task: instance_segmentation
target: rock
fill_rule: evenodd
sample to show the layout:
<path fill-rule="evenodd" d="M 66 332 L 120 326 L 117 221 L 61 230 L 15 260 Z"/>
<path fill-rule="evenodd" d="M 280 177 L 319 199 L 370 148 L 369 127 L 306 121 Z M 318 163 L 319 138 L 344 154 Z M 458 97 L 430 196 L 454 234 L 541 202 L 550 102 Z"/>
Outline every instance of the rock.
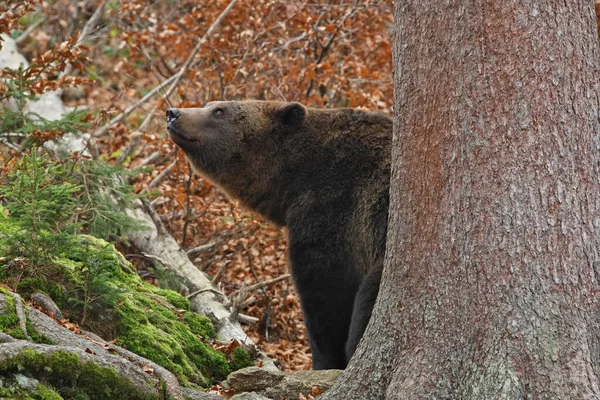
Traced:
<path fill-rule="evenodd" d="M 10 312 L 13 312 L 13 310 L 10 310 L 8 304 L 6 300 L 6 295 L 0 293 L 0 315 L 5 315 Z"/>
<path fill-rule="evenodd" d="M 39 384 L 39 381 L 33 378 L 31 378 L 19 373 L 20 374 L 15 374 L 14 377 L 19 386 L 24 389 L 32 392 L 36 389 Z"/>
<path fill-rule="evenodd" d="M 11 38 L 7 35 L 1 35 L 2 47 L 0 50 L 0 69 L 5 68 L 18 69 L 21 65 L 25 68 L 29 66 L 29 64 L 24 56 L 19 53 L 17 47 L 16 42 Z"/>
<path fill-rule="evenodd" d="M 62 313 L 58 307 L 50 297 L 40 292 L 35 292 L 31 297 L 32 302 L 36 305 L 40 307 L 50 315 L 58 319 L 64 319 Z"/>
<path fill-rule="evenodd" d="M 284 377 L 286 375 L 280 372 L 270 371 L 256 367 L 248 367 L 233 372 L 228 376 L 227 381 L 230 387 L 236 390 L 236 392 L 260 391 L 272 386 L 277 385 Z"/>
<path fill-rule="evenodd" d="M 231 400 L 272 400 L 255 392 L 245 392 L 243 393 L 237 394 L 232 397 Z"/>
<path fill-rule="evenodd" d="M 314 386 L 319 394 L 331 388 L 342 372 L 341 370 L 300 371 L 288 374 L 266 371 L 257 367 L 250 367 L 236 371 L 229 375 L 227 381 L 228 385 L 238 393 L 234 398 L 237 399 L 244 399 L 244 397 L 236 397 L 242 394 L 253 392 L 257 395 L 263 397 L 247 397 L 247 399 L 264 399 L 265 397 L 271 399 L 297 399 L 299 393 L 306 395 L 311 394 Z"/>
<path fill-rule="evenodd" d="M 215 394 L 203 392 L 204 391 L 188 388 L 182 388 L 182 395 L 185 400 L 221 400 L 224 398 Z"/>

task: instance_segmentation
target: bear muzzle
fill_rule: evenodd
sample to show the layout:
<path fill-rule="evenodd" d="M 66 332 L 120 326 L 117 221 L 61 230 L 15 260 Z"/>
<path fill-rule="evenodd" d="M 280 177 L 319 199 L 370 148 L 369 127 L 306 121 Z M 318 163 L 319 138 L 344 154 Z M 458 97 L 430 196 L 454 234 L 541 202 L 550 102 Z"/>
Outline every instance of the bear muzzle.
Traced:
<path fill-rule="evenodd" d="M 186 140 L 191 140 L 183 134 L 179 126 L 178 122 L 181 116 L 181 112 L 175 108 L 170 108 L 166 111 L 167 123 L 167 131 L 169 132 L 171 139 L 178 143 L 181 139 Z"/>

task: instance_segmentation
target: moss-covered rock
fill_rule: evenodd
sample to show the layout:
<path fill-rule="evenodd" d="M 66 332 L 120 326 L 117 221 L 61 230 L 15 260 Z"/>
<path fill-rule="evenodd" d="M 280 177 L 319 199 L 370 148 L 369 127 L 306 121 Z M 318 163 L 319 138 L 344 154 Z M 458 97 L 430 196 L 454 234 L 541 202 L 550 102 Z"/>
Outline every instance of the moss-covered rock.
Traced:
<path fill-rule="evenodd" d="M 19 374 L 0 377 L 0 399 L 29 400 L 61 400 L 65 399 L 61 395 L 51 388 L 41 383 L 35 379 Z"/>
<path fill-rule="evenodd" d="M 57 400 L 58 399 L 76 399 L 80 400 L 103 399 L 109 400 L 114 399 L 150 400 L 158 398 L 142 391 L 126 379 L 121 378 L 117 372 L 111 368 L 102 367 L 93 361 L 81 362 L 78 355 L 63 351 L 59 351 L 49 354 L 42 354 L 30 349 L 25 349 L 13 357 L 0 362 L 0 371 L 2 376 L 9 376 L 25 370 L 30 377 L 43 383 L 33 391 L 29 388 L 17 385 L 3 385 L 5 390 L 12 392 L 10 398 Z"/>
<path fill-rule="evenodd" d="M 26 327 L 27 335 L 26 336 L 19 324 L 19 320 L 16 311 L 16 307 L 15 300 L 9 291 L 0 287 L 0 332 L 3 332 L 17 339 L 28 339 L 27 334 L 29 337 L 29 339 L 36 343 L 52 344 L 52 341 L 45 336 L 37 332 L 33 327 L 29 321 L 26 321 Z"/>
<path fill-rule="evenodd" d="M 16 313 L 15 302 L 11 294 L 7 290 L 0 288 L 0 331 L 8 334 L 17 339 L 25 339 L 26 337 L 19 325 L 18 317 Z"/>
<path fill-rule="evenodd" d="M 84 328 L 98 334 L 107 340 L 115 340 L 117 344 L 166 368 L 175 374 L 183 385 L 208 387 L 213 381 L 225 379 L 231 369 L 226 356 L 209 345 L 206 340 L 216 336 L 210 319 L 191 312 L 189 300 L 175 291 L 158 288 L 143 281 L 137 274 L 134 267 L 108 242 L 89 236 L 80 236 L 79 245 L 56 259 L 54 274 L 51 280 L 40 276 L 31 276 L 21 280 L 17 286 L 25 297 L 37 291 L 44 292 L 54 300 L 64 314 Z M 19 337 L 16 315 L 1 313 L 0 318 L 0 329 L 15 337 Z"/>
<path fill-rule="evenodd" d="M 231 370 L 234 371 L 247 367 L 254 366 L 254 364 L 249 354 L 246 350 L 241 347 L 236 347 L 231 353 L 229 357 L 230 361 L 229 362 Z"/>

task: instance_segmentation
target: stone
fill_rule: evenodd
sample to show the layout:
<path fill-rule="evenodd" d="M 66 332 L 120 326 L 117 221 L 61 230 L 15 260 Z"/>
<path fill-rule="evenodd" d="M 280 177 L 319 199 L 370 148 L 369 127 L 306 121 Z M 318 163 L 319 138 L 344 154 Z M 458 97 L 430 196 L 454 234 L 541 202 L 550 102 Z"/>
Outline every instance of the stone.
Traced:
<path fill-rule="evenodd" d="M 343 370 L 332 370 L 298 371 L 294 373 L 271 372 L 257 367 L 248 367 L 234 372 L 230 374 L 227 380 L 227 385 L 238 393 L 233 398 L 237 400 L 244 400 L 285 399 L 297 399 L 300 392 L 305 396 L 312 393 L 314 387 L 316 387 L 318 392 L 322 393 L 331 388 L 341 374 Z M 247 395 L 245 398 L 241 395 Z"/>

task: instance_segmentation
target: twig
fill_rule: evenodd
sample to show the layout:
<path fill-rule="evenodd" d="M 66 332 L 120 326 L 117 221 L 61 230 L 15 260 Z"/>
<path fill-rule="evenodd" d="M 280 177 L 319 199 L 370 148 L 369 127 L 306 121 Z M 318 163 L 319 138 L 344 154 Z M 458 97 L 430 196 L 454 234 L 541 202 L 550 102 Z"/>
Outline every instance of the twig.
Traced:
<path fill-rule="evenodd" d="M 19 45 L 40 25 L 46 20 L 46 17 L 41 17 L 26 29 L 20 36 L 15 39 L 15 44 Z M 36 15 L 38 14 L 37 12 Z"/>
<path fill-rule="evenodd" d="M 239 322 L 244 324 L 249 325 L 259 322 L 261 320 L 258 318 L 254 317 L 244 314 L 239 313 L 237 316 L 237 318 Z"/>
<path fill-rule="evenodd" d="M 23 133 L 20 133 L 9 132 L 5 133 L 0 133 L 0 136 L 5 137 L 13 137 L 22 138 L 27 137 L 27 135 Z"/>
<path fill-rule="evenodd" d="M 186 252 L 189 258 L 195 257 L 196 256 L 201 253 L 209 251 L 219 244 L 222 241 L 218 241 L 216 242 L 211 242 L 191 249 Z"/>
<path fill-rule="evenodd" d="M 219 269 L 219 270 L 212 280 L 213 285 L 214 284 L 218 284 L 227 269 L 231 264 L 231 260 L 227 260 Z"/>
<path fill-rule="evenodd" d="M 20 152 L 20 147 L 12 143 L 6 139 L 4 138 L 0 138 L 0 144 L 2 144 L 9 148 L 10 149 L 17 152 Z"/>
<path fill-rule="evenodd" d="M 152 206 L 148 200 L 143 197 L 141 200 L 143 207 L 146 212 L 151 218 L 156 227 L 158 236 L 164 236 L 166 232 L 165 227 L 160 218 L 160 216 Z M 149 256 L 151 255 L 146 255 Z"/>
<path fill-rule="evenodd" d="M 161 156 L 161 152 L 160 151 L 156 151 L 152 153 L 147 157 L 141 160 L 136 166 L 136 168 L 140 168 L 149 164 L 155 161 Z"/>
<path fill-rule="evenodd" d="M 187 59 L 183 65 L 175 76 L 177 77 L 167 92 L 164 98 L 168 98 L 179 82 L 182 79 L 183 75 L 192 64 L 193 60 L 200 49 L 208 39 L 213 32 L 237 2 L 239 0 L 232 0 L 215 21 L 211 25 L 206 32 L 198 41 L 196 45 Z"/>
<path fill-rule="evenodd" d="M 211 288 L 204 288 L 206 289 L 201 289 L 193 292 L 185 297 L 188 299 L 190 299 L 200 294 L 206 292 L 211 292 L 218 295 L 223 297 L 224 298 L 229 302 L 229 300 L 226 295 L 224 295 L 221 291 Z"/>
<path fill-rule="evenodd" d="M 185 220 L 183 228 L 181 247 L 185 247 L 186 239 L 187 241 L 187 233 L 189 225 L 191 221 L 190 217 L 191 215 L 191 189 L 193 173 L 190 171 L 188 178 L 185 183 L 186 197 L 186 207 Z"/>
<path fill-rule="evenodd" d="M 358 11 L 356 8 L 352 8 L 346 13 L 338 23 L 335 30 L 330 37 L 327 43 L 323 47 L 322 45 L 322 50 L 314 63 L 318 65 L 329 51 L 332 45 L 334 40 L 337 36 L 341 28 L 347 19 Z M 314 78 L 310 80 L 305 96 L 308 98 L 312 90 L 314 82 Z M 357 1 L 354 6 L 358 5 Z"/>
<path fill-rule="evenodd" d="M 252 292 L 265 287 L 279 282 L 290 278 L 291 274 L 285 274 L 278 277 L 265 281 L 260 282 L 255 284 L 246 286 L 246 290 L 250 292 Z"/>
<path fill-rule="evenodd" d="M 103 135 L 107 132 L 109 128 L 116 124 L 120 122 L 135 110 L 139 107 L 145 103 L 159 91 L 169 84 L 175 79 L 177 75 L 173 75 L 158 85 L 149 92 L 134 104 L 129 107 L 112 119 L 102 127 L 93 133 L 93 137 L 99 137 Z"/>
<path fill-rule="evenodd" d="M 264 315 L 265 325 L 264 323 L 265 331 L 265 339 L 269 342 L 269 336 L 270 314 L 270 302 L 271 300 L 269 295 L 264 286 L 261 290 L 266 299 L 265 306 L 265 311 Z M 256 273 L 253 266 L 253 258 L 250 251 L 248 253 L 248 257 L 249 267 L 252 274 L 257 283 L 261 282 Z M 262 259 L 260 259 L 262 266 L 264 270 L 264 265 L 262 265 Z"/>
<path fill-rule="evenodd" d="M 132 134 L 132 137 L 129 142 L 125 148 L 117 158 L 115 162 L 116 165 L 121 165 L 124 161 L 133 151 L 137 145 L 137 143 L 141 140 L 142 134 L 141 132 L 137 131 Z"/>
<path fill-rule="evenodd" d="M 235 293 L 230 296 L 231 302 L 231 318 L 236 319 L 242 310 L 254 302 L 254 298 L 252 294 L 255 290 L 263 288 L 266 286 L 276 283 L 289 278 L 290 276 L 289 274 L 286 274 L 270 280 L 261 282 L 253 285 L 244 285 Z"/>
<path fill-rule="evenodd" d="M 107 0 L 102 0 L 90 18 L 86 23 L 83 28 L 77 42 L 75 43 L 74 48 L 79 47 L 88 37 L 97 23 L 104 9 Z M 68 63 L 65 68 L 58 77 L 68 76 L 72 70 L 72 64 Z"/>
<path fill-rule="evenodd" d="M 150 188 L 152 188 L 158 185 L 172 170 L 176 165 L 177 161 L 178 160 L 175 160 L 170 164 L 159 174 L 152 180 L 148 186 L 141 191 L 141 192 L 145 192 Z"/>
<path fill-rule="evenodd" d="M 120 114 L 112 119 L 105 125 L 92 135 L 98 137 L 104 135 L 109 128 L 115 124 L 121 121 L 155 94 L 169 84 L 171 85 L 161 98 L 168 99 L 179 83 L 185 72 L 191 67 L 193 60 L 202 46 L 207 40 L 216 28 L 223 20 L 238 0 L 232 0 L 208 29 L 204 35 L 199 39 L 196 45 L 178 72 L 161 83 L 153 89 L 145 96 L 133 105 L 128 108 Z M 147 116 L 142 125 L 149 124 L 157 108 L 156 105 L 153 110 Z"/>

